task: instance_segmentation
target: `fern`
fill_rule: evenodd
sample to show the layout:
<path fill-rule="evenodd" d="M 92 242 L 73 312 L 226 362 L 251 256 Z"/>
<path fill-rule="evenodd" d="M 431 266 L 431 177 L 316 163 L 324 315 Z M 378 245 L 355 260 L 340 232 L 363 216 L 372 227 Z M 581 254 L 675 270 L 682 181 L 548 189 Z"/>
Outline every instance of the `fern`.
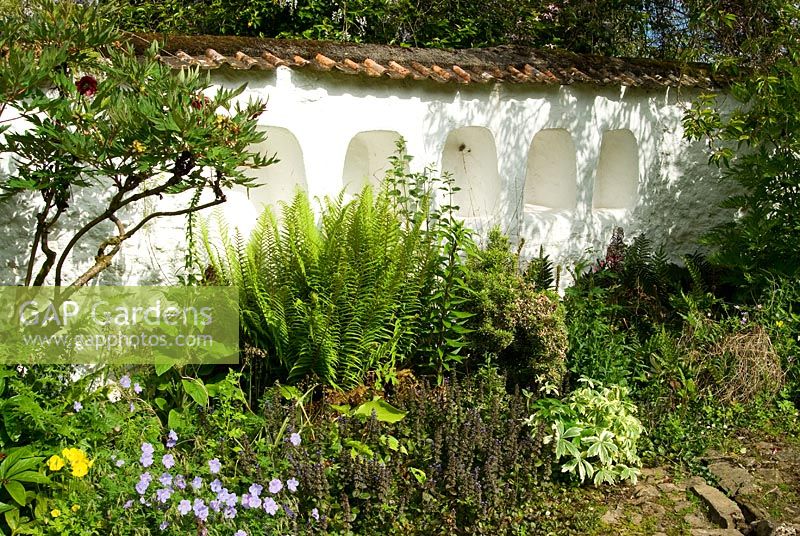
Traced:
<path fill-rule="evenodd" d="M 344 196 L 324 200 L 319 223 L 305 193 L 298 192 L 290 204 L 284 204 L 280 222 L 269 210 L 264 211 L 247 241 L 238 235 L 230 236 L 225 227 L 219 246 L 214 246 L 206 231 L 203 238 L 208 261 L 220 284 L 237 285 L 240 289 L 242 335 L 248 344 L 266 351 L 267 359 L 259 368 L 270 378 L 293 381 L 310 376 L 338 388 L 345 389 L 362 383 L 367 372 L 406 360 L 412 351 L 419 324 L 422 293 L 430 275 L 424 270 L 435 253 L 423 228 L 423 218 L 403 226 L 386 192 L 375 194 L 368 188 L 351 201 L 345 203 Z"/>

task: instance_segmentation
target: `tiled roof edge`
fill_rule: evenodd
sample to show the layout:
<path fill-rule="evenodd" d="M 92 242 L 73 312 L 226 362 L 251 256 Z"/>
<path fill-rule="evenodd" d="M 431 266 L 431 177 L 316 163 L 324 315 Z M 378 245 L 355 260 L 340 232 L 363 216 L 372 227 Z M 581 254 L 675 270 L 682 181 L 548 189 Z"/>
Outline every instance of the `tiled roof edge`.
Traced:
<path fill-rule="evenodd" d="M 617 58 L 575 53 L 552 49 L 539 49 L 510 45 L 478 49 L 424 49 L 382 45 L 306 40 L 295 40 L 226 36 L 177 36 L 157 34 L 131 34 L 130 40 L 140 53 L 155 39 L 162 45 L 161 60 L 172 67 L 197 66 L 208 70 L 226 66 L 240 70 L 271 70 L 280 66 L 396 80 L 430 80 L 444 84 L 479 84 L 495 82 L 542 84 L 585 84 L 603 86 L 721 88 L 729 85 L 729 81 L 714 74 L 707 64 L 673 62 L 639 58 Z"/>

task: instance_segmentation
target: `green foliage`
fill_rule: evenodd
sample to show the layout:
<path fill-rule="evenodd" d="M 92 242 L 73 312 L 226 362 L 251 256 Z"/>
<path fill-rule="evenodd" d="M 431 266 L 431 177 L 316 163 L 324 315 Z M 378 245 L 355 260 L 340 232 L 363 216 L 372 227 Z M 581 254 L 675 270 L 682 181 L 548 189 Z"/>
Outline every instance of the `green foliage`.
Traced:
<path fill-rule="evenodd" d="M 757 35 L 747 38 L 747 46 L 751 48 L 777 49 L 776 56 L 758 64 L 750 75 L 732 86 L 731 91 L 739 103 L 733 110 L 727 111 L 710 96 L 701 97 L 683 119 L 688 138 L 709 140 L 711 161 L 722 168 L 725 180 L 737 186 L 739 193 L 726 200 L 724 206 L 736 212 L 735 220 L 717 228 L 706 238 L 716 249 L 715 261 L 739 269 L 744 277 L 741 283 L 763 288 L 770 276 L 796 278 L 800 272 L 800 264 L 796 260 L 796 253 L 800 247 L 800 225 L 796 216 L 800 207 L 800 176 L 798 172 L 800 139 L 798 104 L 800 100 L 800 85 L 798 81 L 800 54 L 796 24 L 798 6 L 790 2 L 772 2 L 780 6 L 779 16 L 772 21 L 766 36 Z"/>
<path fill-rule="evenodd" d="M 353 387 L 363 381 L 367 372 L 410 356 L 421 307 L 421 293 L 431 276 L 426 269 L 431 251 L 422 229 L 422 220 L 402 227 L 386 193 L 374 196 L 368 187 L 352 201 L 344 202 L 343 197 L 325 200 L 319 227 L 305 193 L 298 193 L 290 205 L 285 205 L 280 224 L 268 209 L 260 218 L 250 239 L 222 237 L 223 249 L 219 253 L 206 237 L 206 246 L 216 282 L 236 285 L 241 289 L 242 331 L 250 344 L 267 352 L 266 372 L 270 377 L 296 380 L 311 374 L 323 382 L 343 388 Z"/>
<path fill-rule="evenodd" d="M 764 56 L 767 51 L 744 47 L 747 36 L 768 34 L 781 13 L 783 1 L 728 3 L 723 6 L 712 0 L 527 0 L 520 1 L 492 0 L 480 3 L 451 0 L 350 0 L 344 3 L 327 0 L 241 0 L 188 3 L 175 0 L 123 0 L 120 11 L 121 25 L 132 30 L 174 33 L 243 35 L 338 40 L 431 47 L 469 48 L 513 43 L 545 47 L 556 46 L 574 51 L 620 56 L 647 56 L 675 59 L 697 59 L 729 54 L 751 58 Z"/>
<path fill-rule="evenodd" d="M 195 68 L 176 73 L 158 60 L 158 46 L 155 42 L 143 56 L 137 56 L 132 47 L 120 45 L 121 34 L 108 20 L 110 13 L 100 3 L 38 0 L 22 12 L 0 17 L 0 48 L 5 51 L 0 60 L 0 112 L 6 109 L 30 123 L 26 130 L 6 130 L 1 153 L 14 159 L 16 165 L 0 184 L 6 198 L 33 194 L 39 201 L 24 278 L 13 282 L 39 286 L 47 282 L 66 283 L 66 262 L 92 236 L 99 247 L 93 261 L 81 267 L 74 285 L 85 285 L 108 267 L 125 242 L 155 218 L 188 214 L 225 202 L 225 188 L 250 184 L 243 168 L 272 163 L 247 148 L 264 138 L 256 128 L 256 118 L 263 110 L 262 103 L 233 104 L 244 88 L 217 91 L 212 100 L 203 96 L 211 82 Z M 212 193 L 211 200 L 144 212 L 145 204 L 188 191 Z M 66 219 L 74 217 L 82 224 L 56 243 L 53 235 Z M 85 198 L 99 201 L 99 208 L 87 208 Z"/>
<path fill-rule="evenodd" d="M 397 142 L 397 151 L 390 159 L 391 167 L 384 180 L 384 187 L 396 210 L 405 226 L 422 220 L 426 239 L 432 250 L 424 270 L 429 274 L 421 297 L 421 316 L 420 325 L 427 328 L 418 332 L 414 362 L 437 374 L 438 382 L 457 365 L 463 361 L 462 352 L 471 329 L 466 325 L 473 314 L 468 311 L 468 300 L 472 292 L 465 280 L 465 263 L 466 251 L 473 246 L 472 232 L 456 215 L 459 207 L 454 204 L 454 196 L 460 189 L 455 183 L 453 177 L 447 174 L 437 175 L 431 168 L 427 168 L 421 173 L 412 173 L 407 170 L 411 159 L 406 153 L 405 140 Z"/>
<path fill-rule="evenodd" d="M 572 391 L 565 399 L 543 398 L 534 403 L 535 412 L 527 422 L 536 426 L 545 423 L 553 432 L 544 439 L 546 444 L 552 442 L 556 461 L 567 458 L 561 465 L 561 471 L 579 477 L 581 482 L 592 478 L 595 485 L 627 480 L 636 483 L 641 462 L 637 452 L 637 442 L 644 432 L 644 428 L 636 416 L 637 408 L 628 398 L 628 390 L 619 386 L 604 387 L 593 380 L 581 378 L 585 386 Z"/>
<path fill-rule="evenodd" d="M 560 387 L 564 376 L 567 338 L 564 320 L 564 311 L 556 294 L 536 286 L 536 281 L 545 282 L 549 279 L 543 272 L 544 262 L 542 258 L 525 272 L 519 270 L 519 255 L 512 252 L 510 241 L 498 228 L 492 228 L 485 249 L 471 248 L 467 262 L 465 280 L 473 295 L 469 302 L 469 309 L 473 315 L 468 324 L 473 331 L 469 336 L 470 350 L 479 361 L 487 356 L 496 357 L 500 365 L 507 370 L 513 381 L 528 385 L 534 383 Z"/>

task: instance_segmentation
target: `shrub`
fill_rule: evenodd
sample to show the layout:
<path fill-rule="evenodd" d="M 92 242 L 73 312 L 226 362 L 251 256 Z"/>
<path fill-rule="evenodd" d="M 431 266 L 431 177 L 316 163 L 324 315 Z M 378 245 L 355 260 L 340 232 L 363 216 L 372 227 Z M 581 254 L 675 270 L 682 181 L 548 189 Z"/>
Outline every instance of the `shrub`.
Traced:
<path fill-rule="evenodd" d="M 541 264 L 534 264 L 531 271 L 520 272 L 518 254 L 511 253 L 509 240 L 497 227 L 490 231 L 486 247 L 482 249 L 473 248 L 468 256 L 465 278 L 472 295 L 468 303 L 473 316 L 468 325 L 473 331 L 469 336 L 471 350 L 476 359 L 488 356 L 496 357 L 498 364 L 508 371 L 511 380 L 524 384 L 550 384 L 560 388 L 564 376 L 567 341 L 567 333 L 564 321 L 564 310 L 556 294 L 545 288 L 538 288 L 532 279 L 531 274 L 544 281 Z"/>
<path fill-rule="evenodd" d="M 636 416 L 637 407 L 627 399 L 628 390 L 619 386 L 605 387 L 589 379 L 581 378 L 585 386 L 575 390 L 564 399 L 542 398 L 533 405 L 536 411 L 527 422 L 536 425 L 543 423 L 554 432 L 544 438 L 545 443 L 552 443 L 556 462 L 565 457 L 569 460 L 561 464 L 561 471 L 578 477 L 582 483 L 589 477 L 596 485 L 605 482 L 612 484 L 619 480 L 628 480 L 636 482 L 641 462 L 637 452 L 637 442 L 645 430 Z"/>

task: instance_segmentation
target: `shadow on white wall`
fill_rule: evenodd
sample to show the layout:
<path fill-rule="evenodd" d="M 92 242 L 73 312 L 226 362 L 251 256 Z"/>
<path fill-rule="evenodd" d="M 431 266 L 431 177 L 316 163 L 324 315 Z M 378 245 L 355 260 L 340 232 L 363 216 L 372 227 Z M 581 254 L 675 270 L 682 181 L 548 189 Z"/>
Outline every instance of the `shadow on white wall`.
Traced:
<path fill-rule="evenodd" d="M 603 136 L 600 149 L 600 154 L 595 176 L 593 199 L 593 209 L 628 209 L 633 207 L 636 202 L 639 178 L 639 154 L 637 141 L 632 132 L 627 129 L 605 131 Z"/>
<path fill-rule="evenodd" d="M 249 171 L 248 175 L 254 177 L 260 185 L 249 190 L 248 194 L 250 200 L 260 211 L 264 205 L 270 205 L 277 208 L 280 202 L 289 202 L 293 198 L 297 188 L 308 191 L 303 154 L 301 147 L 296 137 L 287 129 L 279 127 L 263 127 L 268 139 L 252 148 L 264 154 L 272 155 L 277 153 L 280 162 L 269 166 Z"/>
<path fill-rule="evenodd" d="M 486 218 L 494 216 L 500 208 L 502 187 L 498 171 L 497 152 L 493 136 L 486 127 L 463 127 L 451 131 L 447 137 L 442 154 L 442 172 L 451 174 L 455 183 L 461 190 L 454 195 L 455 204 L 459 206 L 459 215 L 465 217 L 481 217 Z"/>
<path fill-rule="evenodd" d="M 361 132 L 354 136 L 350 142 L 346 153 L 342 175 L 343 185 L 347 194 L 353 195 L 358 193 L 367 185 L 378 186 L 383 180 L 390 167 L 389 157 L 396 152 L 396 144 L 401 138 L 400 134 L 394 131 L 382 130 Z"/>
<path fill-rule="evenodd" d="M 526 210 L 549 209 L 574 210 L 577 202 L 577 166 L 575 146 L 571 134 L 565 129 L 543 129 L 534 136 L 528 155 L 524 194 L 524 202 Z"/>

